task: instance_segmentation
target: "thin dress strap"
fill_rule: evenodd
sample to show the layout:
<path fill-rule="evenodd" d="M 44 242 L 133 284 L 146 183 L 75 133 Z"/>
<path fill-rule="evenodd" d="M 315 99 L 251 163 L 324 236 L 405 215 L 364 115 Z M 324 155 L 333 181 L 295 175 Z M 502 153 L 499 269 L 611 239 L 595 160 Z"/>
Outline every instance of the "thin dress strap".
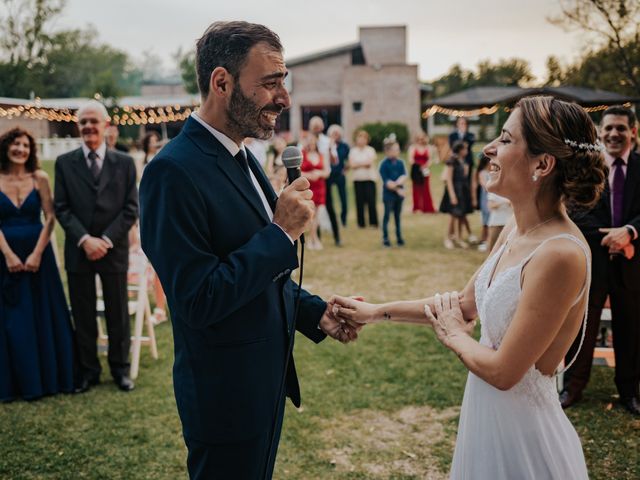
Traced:
<path fill-rule="evenodd" d="M 557 239 L 566 239 L 572 241 L 578 245 L 585 255 L 587 262 L 587 274 L 583 286 L 576 299 L 571 306 L 575 306 L 586 292 L 587 296 L 587 308 L 586 306 L 581 329 L 581 335 L 578 348 L 574 356 L 568 364 L 560 371 L 555 373 L 558 375 L 565 372 L 575 362 L 583 344 L 586 333 L 586 329 L 588 309 L 588 295 L 591 278 L 591 266 L 589 252 L 588 248 L 574 235 L 565 233 L 552 236 L 542 241 L 522 262 L 522 267 L 523 269 L 535 254 L 543 245 L 549 241 Z"/>

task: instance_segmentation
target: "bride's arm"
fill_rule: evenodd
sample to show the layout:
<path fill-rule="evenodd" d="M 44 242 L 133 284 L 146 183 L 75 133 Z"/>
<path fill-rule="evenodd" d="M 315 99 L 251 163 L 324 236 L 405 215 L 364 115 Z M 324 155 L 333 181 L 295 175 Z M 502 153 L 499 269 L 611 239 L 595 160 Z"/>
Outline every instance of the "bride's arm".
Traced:
<path fill-rule="evenodd" d="M 544 354 L 558 334 L 575 300 L 582 288 L 586 277 L 586 264 L 584 255 L 578 246 L 565 243 L 553 242 L 542 247 L 538 253 L 528 264 L 522 286 L 522 291 L 516 312 L 499 348 L 495 350 L 480 344 L 463 330 L 464 324 L 461 318 L 455 319 L 456 309 L 447 306 L 445 297 L 444 308 L 436 305 L 435 310 L 437 319 L 431 318 L 438 337 L 444 345 L 454 351 L 469 370 L 498 389 L 507 390 L 519 382 L 526 372 Z"/>

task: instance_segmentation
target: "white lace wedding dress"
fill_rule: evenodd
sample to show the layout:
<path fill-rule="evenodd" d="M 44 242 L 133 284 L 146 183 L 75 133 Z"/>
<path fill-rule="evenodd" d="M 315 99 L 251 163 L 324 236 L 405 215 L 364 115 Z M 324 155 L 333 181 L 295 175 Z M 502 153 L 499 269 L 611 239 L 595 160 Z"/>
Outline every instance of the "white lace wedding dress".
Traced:
<path fill-rule="evenodd" d="M 528 479 L 535 480 L 548 479 L 571 480 L 588 478 L 584 456 L 578 435 L 561 408 L 554 377 L 546 376 L 532 366 L 519 383 L 507 391 L 500 391 L 470 372 L 468 376 L 462 405 L 455 451 L 450 475 L 452 479 L 496 480 L 503 479 Z M 491 280 L 497 263 L 505 247 L 501 246 L 486 262 L 475 281 L 475 297 L 481 324 L 481 343 L 494 349 L 498 348 L 515 313 L 521 293 L 520 282 L 522 268 L 537 251 L 532 253 L 518 264 L 499 273 Z M 551 237 L 544 242 L 554 239 L 563 238 L 576 242 L 583 249 L 588 261 L 587 280 L 576 302 L 581 300 L 583 295 L 587 295 L 590 276 L 590 255 L 584 244 L 573 235 L 564 234 Z M 586 315 L 581 328 L 584 333 Z"/>

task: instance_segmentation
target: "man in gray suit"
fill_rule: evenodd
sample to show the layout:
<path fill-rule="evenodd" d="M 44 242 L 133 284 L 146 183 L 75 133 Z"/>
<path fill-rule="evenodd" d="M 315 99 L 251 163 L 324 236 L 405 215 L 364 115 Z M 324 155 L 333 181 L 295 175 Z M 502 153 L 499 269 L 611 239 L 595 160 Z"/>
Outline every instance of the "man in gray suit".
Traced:
<path fill-rule="evenodd" d="M 135 387 L 129 376 L 130 329 L 127 298 L 128 232 L 138 217 L 138 202 L 135 164 L 130 156 L 107 148 L 104 135 L 110 119 L 105 107 L 97 101 L 90 101 L 78 110 L 78 124 L 83 143 L 80 148 L 62 155 L 56 160 L 54 205 L 57 217 L 66 234 L 65 243 L 65 266 L 67 273 L 70 300 L 76 331 L 79 365 L 77 391 L 85 391 L 100 381 L 101 367 L 97 355 L 96 291 L 94 275 L 99 274 L 102 285 L 109 345 L 108 359 L 112 377 L 122 391 L 131 391 Z"/>

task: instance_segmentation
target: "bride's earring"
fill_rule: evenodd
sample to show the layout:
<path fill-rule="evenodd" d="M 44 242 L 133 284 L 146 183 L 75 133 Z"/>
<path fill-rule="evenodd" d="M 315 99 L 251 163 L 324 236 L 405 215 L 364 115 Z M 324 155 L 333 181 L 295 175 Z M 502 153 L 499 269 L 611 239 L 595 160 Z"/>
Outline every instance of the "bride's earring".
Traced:
<path fill-rule="evenodd" d="M 536 174 L 532 175 L 532 180 L 535 182 L 537 182 L 539 177 L 537 176 L 539 175 Z"/>

